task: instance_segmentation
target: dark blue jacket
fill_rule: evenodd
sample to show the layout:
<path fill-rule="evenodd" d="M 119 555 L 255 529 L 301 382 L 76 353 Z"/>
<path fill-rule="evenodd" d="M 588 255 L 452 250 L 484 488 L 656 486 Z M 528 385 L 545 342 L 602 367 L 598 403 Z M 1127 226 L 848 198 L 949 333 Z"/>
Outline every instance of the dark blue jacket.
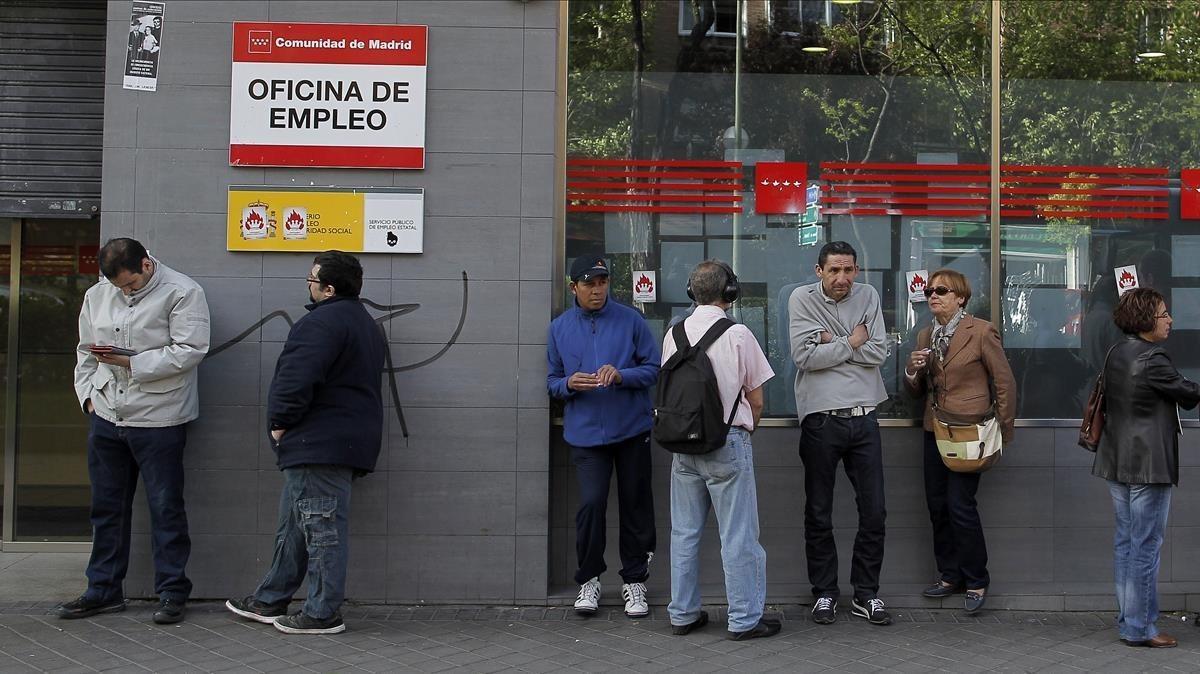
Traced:
<path fill-rule="evenodd" d="M 619 442 L 650 430 L 652 423 L 652 388 L 655 384 L 661 361 L 659 346 L 640 312 L 609 297 L 599 311 L 589 312 L 576 305 L 551 322 L 547 342 L 548 370 L 547 385 L 550 396 L 566 400 L 564 438 L 574 446 L 591 447 Z M 611 364 L 620 371 L 623 383 L 579 393 L 567 388 L 567 378 L 576 372 L 594 373 L 605 364 Z"/>
<path fill-rule="evenodd" d="M 327 464 L 345 466 L 364 472 L 373 472 L 381 446 L 383 419 L 381 385 L 386 345 L 383 333 L 358 299 L 336 295 L 319 303 L 307 305 L 309 312 L 293 326 L 277 362 L 268 398 L 268 418 L 270 429 L 287 429 L 280 442 L 274 446 L 280 470 L 306 464 Z"/>

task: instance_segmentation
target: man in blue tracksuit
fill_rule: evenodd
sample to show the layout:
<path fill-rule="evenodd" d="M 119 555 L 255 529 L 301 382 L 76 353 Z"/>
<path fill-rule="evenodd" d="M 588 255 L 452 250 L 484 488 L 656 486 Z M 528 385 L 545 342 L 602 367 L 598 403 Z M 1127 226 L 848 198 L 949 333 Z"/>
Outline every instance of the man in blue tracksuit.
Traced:
<path fill-rule="evenodd" d="M 661 353 L 640 312 L 608 298 L 609 269 L 601 257 L 579 257 L 572 264 L 570 285 L 576 305 L 551 322 L 547 343 L 549 395 L 565 400 L 565 440 L 570 446 L 580 488 L 580 503 L 576 518 L 578 568 L 574 580 L 582 585 L 574 609 L 582 615 L 596 612 L 600 595 L 599 576 L 607 569 L 604 560 L 607 499 L 612 471 L 616 468 L 619 500 L 622 592 L 627 616 L 640 617 L 649 614 L 645 585 L 649 562 L 656 544 L 651 483 L 650 433 L 653 415 L 651 389 L 656 382 Z"/>

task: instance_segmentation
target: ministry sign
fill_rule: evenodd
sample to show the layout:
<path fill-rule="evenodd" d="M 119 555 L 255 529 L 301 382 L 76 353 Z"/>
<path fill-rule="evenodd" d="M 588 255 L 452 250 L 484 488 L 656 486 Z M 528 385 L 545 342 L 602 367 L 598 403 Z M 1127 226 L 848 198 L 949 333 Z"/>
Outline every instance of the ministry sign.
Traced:
<path fill-rule="evenodd" d="M 427 26 L 360 24 L 327 24 L 234 22 L 233 27 L 233 56 L 230 125 L 230 164 L 237 166 L 277 166 L 424 169 L 427 47 Z"/>

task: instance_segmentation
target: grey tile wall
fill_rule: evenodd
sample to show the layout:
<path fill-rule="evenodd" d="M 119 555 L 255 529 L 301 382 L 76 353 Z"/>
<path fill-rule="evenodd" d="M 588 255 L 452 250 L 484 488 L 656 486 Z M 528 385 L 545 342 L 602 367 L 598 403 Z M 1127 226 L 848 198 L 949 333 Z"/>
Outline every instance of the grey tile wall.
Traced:
<path fill-rule="evenodd" d="M 265 433 L 264 406 L 273 367 L 288 330 L 282 318 L 241 334 L 274 309 L 302 316 L 301 281 L 310 266 L 311 255 L 229 253 L 224 242 L 226 191 L 230 184 L 272 185 L 414 186 L 426 188 L 425 254 L 362 256 L 366 278 L 363 295 L 381 303 L 414 303 L 420 308 L 386 325 L 395 365 L 409 366 L 436 356 L 454 333 L 462 310 L 462 273 L 469 278 L 466 320 L 456 342 L 432 363 L 396 374 L 407 438 L 388 397 L 385 440 L 376 473 L 356 483 L 352 502 L 350 598 L 376 601 L 545 602 L 551 574 L 551 471 L 543 344 L 550 314 L 557 2 L 356 0 L 334 3 L 277 0 L 193 1 L 168 4 L 158 92 L 133 92 L 120 88 L 129 3 L 109 3 L 106 86 L 102 236 L 135 235 L 168 264 L 196 278 L 206 289 L 212 313 L 214 344 L 243 339 L 201 365 L 202 418 L 190 427 L 186 464 L 195 597 L 223 598 L 252 590 L 269 563 L 282 480 Z M 228 166 L 229 85 L 233 20 L 427 24 L 431 27 L 425 171 L 392 171 L 232 167 Z M 153 582 L 144 498 L 139 497 L 128 594 L 151 595 Z"/>

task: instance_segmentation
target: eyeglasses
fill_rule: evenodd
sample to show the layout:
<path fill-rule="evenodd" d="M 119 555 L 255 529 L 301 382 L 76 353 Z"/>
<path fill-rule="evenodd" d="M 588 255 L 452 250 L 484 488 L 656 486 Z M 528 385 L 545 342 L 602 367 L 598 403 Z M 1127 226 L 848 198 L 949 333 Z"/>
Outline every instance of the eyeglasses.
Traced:
<path fill-rule="evenodd" d="M 310 276 L 305 279 L 307 283 L 316 283 L 320 284 L 322 282 L 317 278 L 315 278 Z"/>
<path fill-rule="evenodd" d="M 1155 317 L 1157 319 L 1161 319 L 1170 318 L 1170 313 L 1164 311 L 1164 312 L 1160 314 L 1156 314 Z"/>
<path fill-rule="evenodd" d="M 950 288 L 943 286 L 938 286 L 936 287 L 926 287 L 923 291 L 924 295 L 928 298 L 935 294 L 940 297 L 952 292 L 953 292 Z"/>

